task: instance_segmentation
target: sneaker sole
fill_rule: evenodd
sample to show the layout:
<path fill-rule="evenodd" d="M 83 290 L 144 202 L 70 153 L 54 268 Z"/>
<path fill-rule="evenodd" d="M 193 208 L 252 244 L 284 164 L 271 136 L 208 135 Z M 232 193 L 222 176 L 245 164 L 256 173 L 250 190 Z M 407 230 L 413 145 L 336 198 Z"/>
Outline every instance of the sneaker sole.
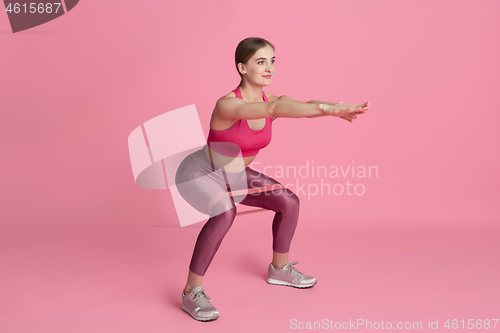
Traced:
<path fill-rule="evenodd" d="M 279 280 L 268 278 L 267 283 L 270 284 L 278 285 L 289 286 L 302 289 L 307 288 L 309 288 L 313 286 L 317 283 L 317 281 L 313 283 L 304 285 L 299 285 L 293 284 Z"/>
<path fill-rule="evenodd" d="M 219 314 L 217 313 L 215 313 L 212 317 L 208 318 L 204 317 L 198 317 L 194 316 L 183 304 L 182 309 L 183 310 L 189 314 L 190 316 L 196 320 L 201 321 L 211 321 L 216 319 L 219 318 Z"/>

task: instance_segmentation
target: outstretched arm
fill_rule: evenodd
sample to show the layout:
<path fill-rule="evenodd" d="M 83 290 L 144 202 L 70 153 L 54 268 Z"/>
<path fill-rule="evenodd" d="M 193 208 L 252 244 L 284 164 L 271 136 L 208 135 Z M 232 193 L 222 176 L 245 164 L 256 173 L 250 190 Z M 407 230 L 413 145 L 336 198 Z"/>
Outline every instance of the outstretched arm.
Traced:
<path fill-rule="evenodd" d="M 337 106 L 335 105 L 339 104 L 343 102 L 336 103 L 332 102 L 321 101 L 316 100 L 312 100 L 307 102 L 307 103 L 314 104 L 327 104 L 333 106 Z M 326 116 L 326 114 L 321 114 L 319 115 L 309 116 L 306 118 L 314 118 L 319 117 Z"/>
<path fill-rule="evenodd" d="M 316 104 L 327 104 L 333 106 L 346 106 L 346 104 L 342 102 L 335 103 L 335 102 L 320 101 L 316 100 L 312 100 L 307 102 L 307 103 Z M 342 118 L 348 121 L 352 122 L 350 118 L 355 119 L 358 117 L 355 115 L 351 115 L 353 116 L 340 116 L 340 118 Z M 310 116 L 307 118 L 313 118 L 322 116 L 324 115 L 319 115 L 315 116 Z"/>
<path fill-rule="evenodd" d="M 287 96 L 281 96 L 271 103 L 272 107 L 273 116 L 277 118 L 292 118 L 313 117 L 326 116 L 320 107 L 320 103 L 312 103 L 296 101 L 291 98 Z"/>
<path fill-rule="evenodd" d="M 303 118 L 301 117 L 313 118 L 325 116 L 337 116 L 345 119 L 351 122 L 351 118 L 355 119 L 357 114 L 365 113 L 368 109 L 368 101 L 367 103 L 355 106 L 346 104 L 341 102 L 337 103 L 326 102 L 314 100 L 307 102 L 302 102 L 296 101 L 287 96 L 282 96 L 273 102 L 272 109 L 274 118 L 282 117 L 285 118 Z"/>

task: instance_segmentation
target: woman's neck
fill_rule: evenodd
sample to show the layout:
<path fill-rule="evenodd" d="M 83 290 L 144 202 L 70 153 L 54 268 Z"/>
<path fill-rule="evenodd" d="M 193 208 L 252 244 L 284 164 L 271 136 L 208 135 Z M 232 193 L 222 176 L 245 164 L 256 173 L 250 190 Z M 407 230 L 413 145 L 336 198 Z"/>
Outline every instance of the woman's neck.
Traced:
<path fill-rule="evenodd" d="M 254 86 L 242 84 L 238 87 L 242 95 L 243 99 L 249 102 L 260 102 L 264 101 L 263 98 L 262 86 Z"/>

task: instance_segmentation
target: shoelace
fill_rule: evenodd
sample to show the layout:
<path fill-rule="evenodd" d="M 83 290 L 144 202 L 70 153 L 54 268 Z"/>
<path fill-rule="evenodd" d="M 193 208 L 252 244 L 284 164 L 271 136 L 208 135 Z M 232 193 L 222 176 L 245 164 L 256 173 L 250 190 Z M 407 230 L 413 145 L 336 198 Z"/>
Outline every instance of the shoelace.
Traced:
<path fill-rule="evenodd" d="M 293 275 L 297 275 L 296 274 L 300 275 L 304 275 L 304 274 L 294 267 L 291 267 L 294 265 L 298 263 L 298 261 L 293 261 L 295 262 L 292 262 L 288 265 L 286 265 L 286 269 Z"/>
<path fill-rule="evenodd" d="M 190 294 L 190 299 L 194 300 L 199 306 L 211 305 L 212 304 L 208 301 L 211 299 L 204 291 L 207 290 L 204 288 L 195 293 L 191 295 Z"/>

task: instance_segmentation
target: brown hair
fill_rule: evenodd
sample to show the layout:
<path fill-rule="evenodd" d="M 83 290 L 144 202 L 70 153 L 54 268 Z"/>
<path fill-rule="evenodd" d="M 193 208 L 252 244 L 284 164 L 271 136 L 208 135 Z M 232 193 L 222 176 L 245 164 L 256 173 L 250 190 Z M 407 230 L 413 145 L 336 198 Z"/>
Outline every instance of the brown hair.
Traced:
<path fill-rule="evenodd" d="M 267 45 L 271 46 L 274 52 L 274 45 L 268 41 L 262 38 L 256 37 L 250 37 L 241 41 L 238 45 L 235 52 L 235 62 L 236 68 L 241 79 L 240 84 L 241 86 L 243 77 L 238 68 L 238 63 L 242 63 L 244 64 L 261 48 Z"/>

